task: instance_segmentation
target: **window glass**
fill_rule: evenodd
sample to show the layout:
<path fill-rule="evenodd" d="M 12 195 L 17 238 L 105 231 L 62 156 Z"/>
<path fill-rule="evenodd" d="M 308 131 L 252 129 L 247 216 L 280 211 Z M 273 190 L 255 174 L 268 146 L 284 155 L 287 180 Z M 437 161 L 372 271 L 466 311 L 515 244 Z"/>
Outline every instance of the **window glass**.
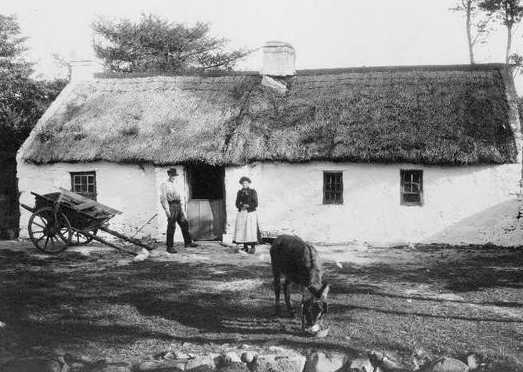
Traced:
<path fill-rule="evenodd" d="M 400 170 L 401 184 L 401 204 L 406 205 L 423 205 L 423 170 Z"/>
<path fill-rule="evenodd" d="M 343 204 L 343 172 L 324 172 L 324 187 L 323 204 Z"/>
<path fill-rule="evenodd" d="M 75 192 L 92 199 L 96 201 L 96 176 L 95 172 L 71 172 L 71 191 Z"/>

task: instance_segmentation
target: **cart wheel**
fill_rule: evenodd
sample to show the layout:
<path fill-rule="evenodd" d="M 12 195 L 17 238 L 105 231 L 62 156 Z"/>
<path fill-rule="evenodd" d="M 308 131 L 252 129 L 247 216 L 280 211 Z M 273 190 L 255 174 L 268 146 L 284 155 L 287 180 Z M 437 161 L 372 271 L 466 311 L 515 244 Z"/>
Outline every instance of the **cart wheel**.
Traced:
<path fill-rule="evenodd" d="M 34 245 L 43 252 L 52 254 L 61 252 L 67 248 L 71 233 L 69 220 L 63 213 L 58 212 L 55 219 L 54 209 L 50 207 L 44 207 L 35 211 L 30 217 L 28 227 L 29 235 Z"/>
<path fill-rule="evenodd" d="M 82 232 L 78 231 L 72 231 L 71 234 L 70 239 L 71 239 L 69 243 L 71 246 L 77 246 L 89 244 L 93 239 L 94 238 L 84 235 Z M 93 235 L 96 235 L 98 230 L 96 229 L 94 230 L 93 230 L 87 232 Z"/>

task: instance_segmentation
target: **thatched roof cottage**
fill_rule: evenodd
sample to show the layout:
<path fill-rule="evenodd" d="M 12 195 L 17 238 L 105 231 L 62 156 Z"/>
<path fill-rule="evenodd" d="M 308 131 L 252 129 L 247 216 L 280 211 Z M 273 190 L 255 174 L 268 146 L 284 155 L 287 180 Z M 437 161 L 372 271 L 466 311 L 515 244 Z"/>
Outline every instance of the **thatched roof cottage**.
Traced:
<path fill-rule="evenodd" d="M 161 239 L 166 221 L 159 202 L 159 185 L 166 177 L 165 170 L 174 164 L 182 175 L 178 179 L 193 234 L 200 239 L 227 239 L 232 232 L 236 212 L 234 202 L 240 176 L 250 176 L 260 198 L 259 216 L 262 232 L 270 235 L 283 232 L 294 233 L 312 241 L 339 242 L 358 240 L 381 242 L 445 240 L 445 230 L 514 198 L 513 193 L 518 192 L 522 169 L 521 132 L 512 77 L 503 65 L 383 67 L 294 71 L 294 49 L 285 43 L 270 43 L 265 46 L 263 73 L 236 73 L 202 76 L 145 76 L 77 75 L 46 112 L 18 153 L 18 172 L 21 201 L 29 202 L 29 191 L 49 192 L 61 186 L 84 193 L 124 212 L 113 220 L 118 229 L 131 231 L 154 215 L 159 214 L 142 232 Z M 23 236 L 29 214 L 22 209 L 21 227 Z M 454 235 L 451 240 L 463 239 Z"/>

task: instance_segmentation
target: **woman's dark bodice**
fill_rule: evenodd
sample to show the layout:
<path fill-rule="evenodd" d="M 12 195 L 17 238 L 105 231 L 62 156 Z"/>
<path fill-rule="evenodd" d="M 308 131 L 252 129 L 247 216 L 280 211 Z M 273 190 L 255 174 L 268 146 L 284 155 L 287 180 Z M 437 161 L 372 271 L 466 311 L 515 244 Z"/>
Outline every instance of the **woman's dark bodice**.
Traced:
<path fill-rule="evenodd" d="M 238 191 L 236 201 L 236 206 L 238 209 L 240 211 L 244 205 L 248 205 L 247 210 L 250 212 L 255 211 L 258 206 L 258 201 L 257 194 L 256 190 L 248 188 L 250 189 L 242 189 Z"/>

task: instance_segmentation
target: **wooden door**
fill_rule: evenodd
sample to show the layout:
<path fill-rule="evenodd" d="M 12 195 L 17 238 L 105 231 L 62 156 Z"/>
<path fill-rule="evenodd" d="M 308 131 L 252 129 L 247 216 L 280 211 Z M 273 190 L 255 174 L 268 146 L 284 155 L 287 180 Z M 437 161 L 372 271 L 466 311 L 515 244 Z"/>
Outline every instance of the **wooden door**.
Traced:
<path fill-rule="evenodd" d="M 225 211 L 223 199 L 210 200 L 208 199 L 191 199 L 188 203 L 187 210 L 189 225 L 189 230 L 193 239 L 198 240 L 220 240 L 223 234 L 225 218 Z"/>
<path fill-rule="evenodd" d="M 199 164 L 188 167 L 189 194 L 190 198 L 187 204 L 187 216 L 189 223 L 189 230 L 194 240 L 218 240 L 222 238 L 225 226 L 225 212 L 224 179 L 225 171 L 223 167 L 217 167 Z"/>

